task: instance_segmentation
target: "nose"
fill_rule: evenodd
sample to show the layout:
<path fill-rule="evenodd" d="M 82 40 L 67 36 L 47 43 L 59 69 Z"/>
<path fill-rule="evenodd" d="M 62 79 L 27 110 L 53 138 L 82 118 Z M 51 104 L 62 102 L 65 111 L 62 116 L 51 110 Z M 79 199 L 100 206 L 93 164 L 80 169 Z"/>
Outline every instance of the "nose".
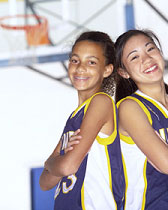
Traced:
<path fill-rule="evenodd" d="M 78 65 L 76 70 L 78 71 L 76 72 L 83 72 L 87 71 L 86 67 L 83 63 L 79 63 L 79 65 Z"/>
<path fill-rule="evenodd" d="M 144 53 L 142 57 L 142 62 L 145 63 L 149 62 L 151 59 L 151 58 L 150 54 L 149 54 L 145 52 Z"/>

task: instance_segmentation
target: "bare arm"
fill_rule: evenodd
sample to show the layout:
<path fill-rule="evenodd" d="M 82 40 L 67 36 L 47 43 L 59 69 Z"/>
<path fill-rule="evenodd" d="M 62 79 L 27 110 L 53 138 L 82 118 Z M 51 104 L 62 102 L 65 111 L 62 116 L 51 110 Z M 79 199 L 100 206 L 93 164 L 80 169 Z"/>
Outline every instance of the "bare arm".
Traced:
<path fill-rule="evenodd" d="M 48 170 L 44 168 L 44 169 L 40 177 L 40 181 L 39 181 L 41 189 L 44 191 L 50 190 L 51 189 L 56 186 L 56 184 L 60 181 L 62 177 L 58 177 L 51 175 L 51 174 Z"/>
<path fill-rule="evenodd" d="M 44 166 L 44 169 L 40 177 L 39 183 L 42 190 L 44 190 L 44 191 L 52 189 L 61 179 L 63 177 L 59 177 L 52 175 Z M 54 150 L 50 157 L 54 156 L 58 156 L 59 154 L 61 143 L 59 142 L 57 146 Z"/>
<path fill-rule="evenodd" d="M 44 169 L 40 177 L 39 183 L 42 190 L 47 191 L 45 190 L 49 190 L 56 186 L 56 185 L 62 178 L 63 177 L 58 177 L 54 175 L 52 175 L 44 166 Z M 79 128 L 78 130 L 74 132 L 74 134 L 70 138 L 70 142 L 68 142 L 68 146 L 65 150 L 65 153 L 67 153 L 67 152 L 72 150 L 74 145 L 79 143 L 79 141 L 81 138 L 81 136 L 76 136 L 79 134 L 80 130 Z M 60 155 L 59 150 L 60 152 L 61 143 L 59 142 L 57 146 L 54 150 L 52 154 L 51 154 L 49 158 L 53 157 L 58 156 Z"/>
<path fill-rule="evenodd" d="M 101 130 L 105 132 L 110 135 L 112 133 L 113 129 L 113 110 L 112 106 L 111 99 L 105 95 L 96 95 L 92 100 L 89 106 L 81 125 L 79 135 L 83 137 L 80 141 L 80 144 L 77 144 L 73 146 L 73 151 L 69 151 L 69 152 L 62 156 L 58 156 L 52 157 L 46 162 L 46 166 L 50 173 L 57 176 L 66 176 L 75 173 L 78 169 L 82 161 L 86 155 L 95 139 L 99 131 Z"/>
<path fill-rule="evenodd" d="M 152 127 L 146 115 L 142 109 L 135 101 L 131 100 L 125 100 L 120 104 L 119 109 L 119 121 L 121 134 L 128 135 L 134 140 L 135 143 L 146 156 L 148 159 L 156 168 L 157 169 L 163 173 L 168 174 L 168 145 L 163 142 Z"/>

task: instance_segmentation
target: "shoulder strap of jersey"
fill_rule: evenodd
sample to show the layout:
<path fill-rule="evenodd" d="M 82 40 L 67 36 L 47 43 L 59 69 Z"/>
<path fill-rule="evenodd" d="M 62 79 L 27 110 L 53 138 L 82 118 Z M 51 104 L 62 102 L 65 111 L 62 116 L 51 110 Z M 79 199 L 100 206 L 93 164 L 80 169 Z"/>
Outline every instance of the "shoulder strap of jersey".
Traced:
<path fill-rule="evenodd" d="M 127 100 L 125 99 L 130 99 L 136 101 L 145 113 L 146 114 L 151 125 L 152 125 L 152 118 L 150 113 L 148 109 L 140 99 L 141 98 L 137 98 L 135 94 L 134 94 L 130 96 L 127 96 L 127 97 L 120 100 L 117 104 L 117 108 L 118 108 L 122 101 Z"/>
<path fill-rule="evenodd" d="M 158 103 L 151 99 L 140 95 L 136 93 L 135 93 L 131 96 L 133 96 L 141 100 L 144 104 L 145 105 L 151 110 L 151 111 L 156 112 L 162 115 L 166 118 L 168 118 L 167 114 L 166 113 Z"/>
<path fill-rule="evenodd" d="M 127 97 L 120 100 L 117 104 L 117 107 L 118 109 L 122 101 L 126 100 L 127 99 L 133 100 L 137 103 L 139 104 L 139 105 L 145 113 L 146 114 L 151 125 L 152 125 L 152 118 L 150 113 L 146 106 L 137 98 L 132 95 L 131 96 L 127 96 Z M 128 144 L 135 144 L 131 137 L 125 136 L 120 133 L 120 139 Z"/>
<path fill-rule="evenodd" d="M 99 143 L 100 144 L 107 145 L 112 143 L 115 139 L 118 133 L 118 115 L 116 106 L 112 98 L 112 97 L 107 94 L 103 92 L 99 92 L 97 93 L 92 96 L 86 101 L 86 105 L 84 111 L 85 114 L 88 108 L 90 103 L 94 96 L 102 94 L 106 95 L 111 99 L 113 107 L 114 121 L 114 130 L 112 134 L 106 138 L 103 138 L 103 139 L 98 136 L 97 135 L 96 139 Z"/>
<path fill-rule="evenodd" d="M 84 112 L 85 114 L 91 101 L 96 95 L 101 95 L 99 94 L 106 95 L 112 100 L 112 103 L 114 103 L 114 102 L 111 97 L 112 96 L 110 96 L 107 94 L 103 92 L 100 92 L 96 93 L 93 95 L 88 99 L 87 99 L 85 103 L 86 103 L 85 109 Z"/>

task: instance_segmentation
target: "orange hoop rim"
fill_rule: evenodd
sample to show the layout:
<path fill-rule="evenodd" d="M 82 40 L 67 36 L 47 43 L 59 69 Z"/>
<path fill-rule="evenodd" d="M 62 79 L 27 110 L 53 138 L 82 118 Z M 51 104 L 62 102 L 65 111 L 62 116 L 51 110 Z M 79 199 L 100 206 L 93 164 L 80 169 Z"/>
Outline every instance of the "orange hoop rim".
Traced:
<path fill-rule="evenodd" d="M 0 27 L 5 28 L 3 29 L 16 30 L 27 30 L 27 29 L 39 27 L 42 24 L 47 24 L 48 22 L 46 18 L 45 17 L 31 14 L 27 15 L 17 15 L 5 16 L 0 18 Z M 11 25 L 3 23 L 1 22 L 6 19 L 19 18 L 31 18 L 29 17 L 33 17 L 37 19 L 38 20 L 42 20 L 42 22 L 40 23 L 34 24 L 36 25 L 31 25 L 27 24 L 19 26 L 17 25 Z"/>

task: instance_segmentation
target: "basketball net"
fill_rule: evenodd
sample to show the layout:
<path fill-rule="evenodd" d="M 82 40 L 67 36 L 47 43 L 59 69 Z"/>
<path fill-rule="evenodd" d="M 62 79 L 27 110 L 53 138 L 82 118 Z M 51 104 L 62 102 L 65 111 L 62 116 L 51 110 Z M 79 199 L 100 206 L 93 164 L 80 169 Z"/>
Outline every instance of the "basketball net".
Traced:
<path fill-rule="evenodd" d="M 50 43 L 48 37 L 48 22 L 46 18 L 34 15 L 14 15 L 10 16 L 0 17 L 0 27 L 1 33 L 3 37 L 5 50 L 7 51 L 10 57 L 10 62 L 15 62 L 15 59 L 18 59 L 19 57 L 26 56 L 30 58 L 31 58 L 29 62 L 33 62 L 34 64 L 36 57 L 36 49 L 38 46 L 45 45 L 49 45 Z"/>

